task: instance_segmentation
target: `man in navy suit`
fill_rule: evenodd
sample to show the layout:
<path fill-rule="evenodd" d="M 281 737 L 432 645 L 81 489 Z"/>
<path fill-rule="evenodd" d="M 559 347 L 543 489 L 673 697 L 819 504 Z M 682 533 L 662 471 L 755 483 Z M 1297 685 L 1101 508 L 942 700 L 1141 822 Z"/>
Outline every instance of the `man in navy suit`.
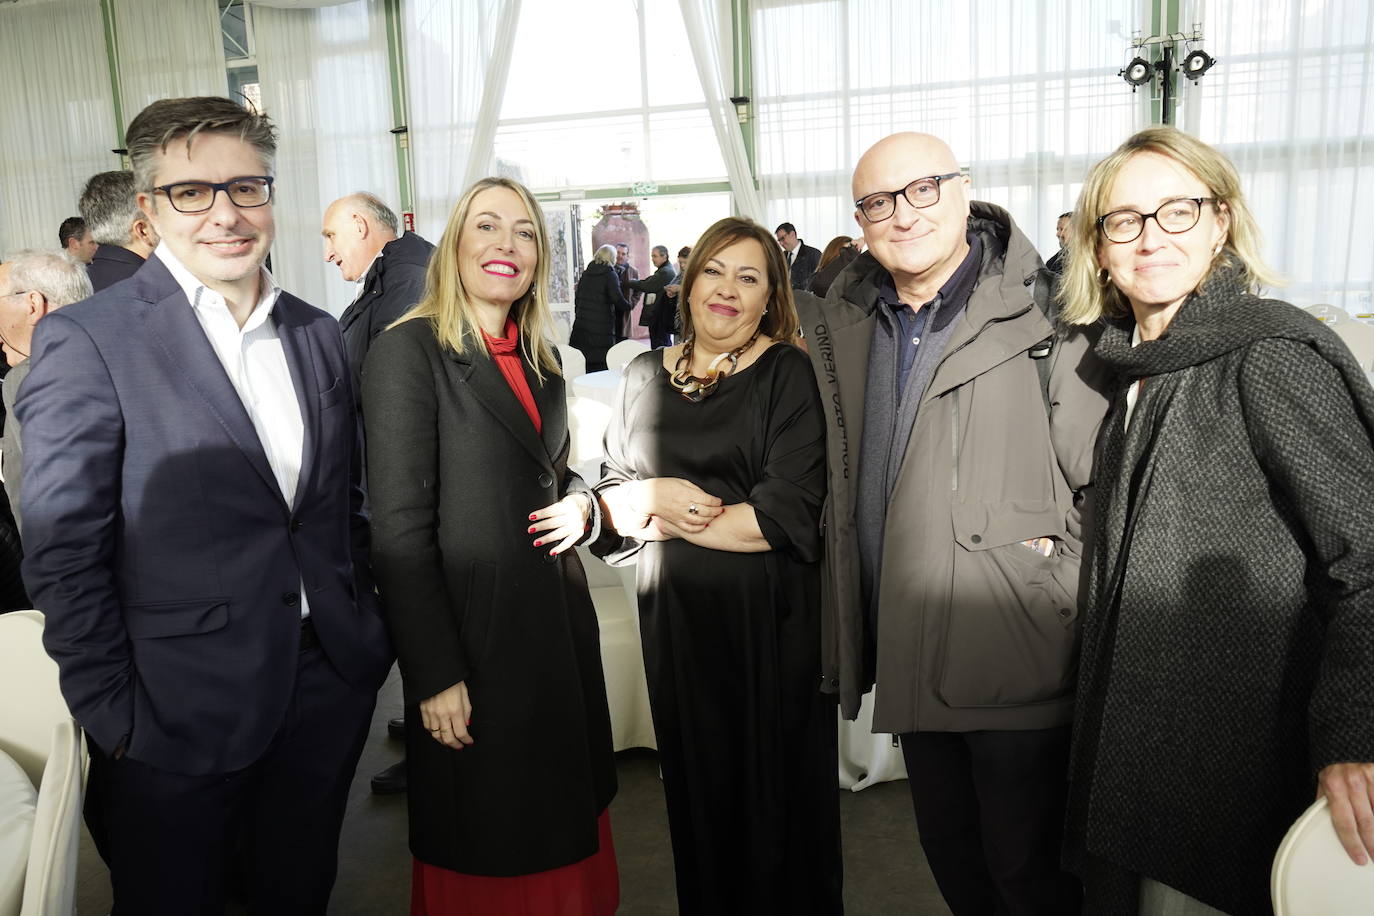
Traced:
<path fill-rule="evenodd" d="M 275 135 L 269 120 L 218 97 L 156 101 L 133 119 L 126 137 L 142 208 L 163 241 L 133 278 L 46 318 L 34 335 L 33 366 L 15 407 L 26 435 L 24 574 L 36 606 L 47 614 L 45 645 L 59 666 L 64 696 L 92 746 L 87 815 L 111 869 L 115 915 L 222 913 L 235 838 L 247 837 L 246 888 L 252 913 L 323 914 L 332 888 L 345 801 L 380 686 L 392 661 L 368 566 L 351 378 L 336 321 L 281 290 L 262 266 L 274 236 L 272 192 Z"/>

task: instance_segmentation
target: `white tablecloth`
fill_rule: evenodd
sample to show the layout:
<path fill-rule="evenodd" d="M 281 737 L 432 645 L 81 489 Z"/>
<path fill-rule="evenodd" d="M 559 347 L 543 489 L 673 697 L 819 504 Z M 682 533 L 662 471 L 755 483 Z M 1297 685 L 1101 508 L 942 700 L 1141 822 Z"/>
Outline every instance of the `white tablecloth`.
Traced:
<path fill-rule="evenodd" d="M 612 406 L 622 375 L 621 369 L 608 369 L 582 375 L 573 379 L 572 386 L 573 392 L 576 396 L 591 398 Z"/>
<path fill-rule="evenodd" d="M 839 724 L 839 786 L 857 792 L 877 783 L 907 778 L 905 764 L 899 747 L 894 746 L 892 734 L 871 734 L 874 691 L 864 697 L 856 721 L 850 722 L 841 718 Z"/>

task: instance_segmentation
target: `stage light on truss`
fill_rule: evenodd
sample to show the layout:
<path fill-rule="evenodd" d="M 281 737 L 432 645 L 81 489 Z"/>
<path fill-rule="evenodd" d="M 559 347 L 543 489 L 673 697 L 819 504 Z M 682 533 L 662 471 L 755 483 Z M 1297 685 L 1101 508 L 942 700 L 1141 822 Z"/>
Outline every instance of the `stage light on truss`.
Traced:
<path fill-rule="evenodd" d="M 1185 58 L 1181 68 L 1184 75 L 1189 79 L 1195 81 L 1208 72 L 1216 63 L 1214 58 L 1201 49 L 1192 50 Z"/>
<path fill-rule="evenodd" d="M 1134 87 L 1138 87 L 1149 83 L 1154 75 L 1154 69 L 1151 63 L 1141 57 L 1137 56 L 1118 73 L 1126 82 Z"/>

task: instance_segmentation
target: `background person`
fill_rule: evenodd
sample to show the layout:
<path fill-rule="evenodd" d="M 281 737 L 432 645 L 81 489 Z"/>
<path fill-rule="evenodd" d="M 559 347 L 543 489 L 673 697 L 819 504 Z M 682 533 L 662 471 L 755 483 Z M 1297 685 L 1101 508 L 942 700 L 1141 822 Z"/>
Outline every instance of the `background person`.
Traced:
<path fill-rule="evenodd" d="M 23 455 L 20 420 L 13 413 L 18 390 L 29 374 L 33 332 L 39 321 L 54 310 L 89 297 L 93 289 L 85 265 L 61 251 L 26 250 L 18 252 L 0 266 L 0 344 L 10 370 L 3 379 L 4 428 L 0 448 L 0 467 L 16 530 L 21 527 L 20 494 L 22 489 Z"/>
<path fill-rule="evenodd" d="M 1106 320 L 1096 352 L 1116 374 L 1116 395 L 1099 444 L 1096 531 L 1085 599 L 1067 849 L 1087 888 L 1086 911 L 1094 914 L 1269 913 L 1271 861 L 1286 831 L 1317 794 L 1328 797 L 1338 835 L 1354 862 L 1367 863 L 1374 848 L 1374 720 L 1370 700 L 1374 674 L 1374 392 L 1344 344 L 1320 322 L 1286 303 L 1254 294 L 1274 279 L 1259 258 L 1259 234 L 1231 163 L 1217 150 L 1171 127 L 1140 131 L 1092 169 L 1076 207 L 1064 287 L 1065 319 L 1082 324 Z"/>
<path fill-rule="evenodd" d="M 93 288 L 97 292 L 133 275 L 157 246 L 159 238 L 151 222 L 139 209 L 133 173 L 128 171 L 110 171 L 96 174 L 89 179 L 80 198 L 79 207 L 97 247 L 87 266 Z"/>
<path fill-rule="evenodd" d="M 548 307 L 549 245 L 541 209 L 527 189 L 508 179 L 486 178 L 471 186 L 456 205 L 430 265 L 426 295 L 419 305 L 373 342 L 363 376 L 373 518 L 373 556 L 387 620 L 398 653 L 405 694 L 413 914 L 610 916 L 620 895 L 607 808 L 617 785 L 596 615 L 574 543 L 598 529 L 590 488 L 566 468 L 570 446 L 563 379 L 546 337 L 552 321 Z"/>
<path fill-rule="evenodd" d="M 733 217 L 713 224 L 693 247 L 684 282 L 683 344 L 637 356 L 627 367 L 606 439 L 607 455 L 599 490 L 608 509 L 610 530 L 594 549 L 617 562 L 636 555 L 642 640 L 671 831 L 680 913 L 689 914 L 762 913 L 830 914 L 842 911 L 835 711 L 820 691 L 819 515 L 824 493 L 824 418 L 805 356 L 789 343 L 798 327 L 781 252 L 763 226 Z"/>
<path fill-rule="evenodd" d="M 646 303 L 641 313 L 639 324 L 649 331 L 651 349 L 671 346 L 677 316 L 669 306 L 665 289 L 674 281 L 675 273 L 669 258 L 668 249 L 662 245 L 655 245 L 651 251 L 651 261 L 656 271 L 645 279 L 627 281 L 625 285 L 630 289 L 646 295 Z M 652 302 L 647 301 L 648 294 L 654 297 Z"/>
<path fill-rule="evenodd" d="M 837 236 L 828 243 L 821 256 L 817 270 L 808 287 L 813 294 L 824 297 L 835 279 L 844 269 L 858 257 L 858 252 L 853 245 L 853 238 L 846 236 Z"/>
<path fill-rule="evenodd" d="M 83 218 L 79 216 L 73 216 L 64 220 L 59 228 L 59 246 L 70 256 L 86 264 L 90 262 L 97 247 Z"/>
<path fill-rule="evenodd" d="M 619 318 L 630 311 L 630 302 L 625 296 L 614 268 L 616 251 L 613 245 L 602 245 L 594 253 L 593 259 L 587 266 L 577 284 L 575 291 L 575 313 L 568 343 L 584 353 L 588 373 L 607 369 L 606 354 L 615 341 L 615 329 Z"/>

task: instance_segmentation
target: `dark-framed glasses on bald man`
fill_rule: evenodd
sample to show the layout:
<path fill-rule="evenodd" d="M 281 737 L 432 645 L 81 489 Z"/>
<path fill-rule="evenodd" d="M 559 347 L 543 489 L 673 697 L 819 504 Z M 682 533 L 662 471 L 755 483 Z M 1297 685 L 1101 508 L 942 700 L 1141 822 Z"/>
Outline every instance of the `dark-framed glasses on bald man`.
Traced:
<path fill-rule="evenodd" d="M 1201 208 L 1204 203 L 1215 203 L 1215 198 L 1207 197 L 1173 199 L 1161 204 L 1153 213 L 1142 213 L 1129 209 L 1113 211 L 1097 219 L 1098 228 L 1108 240 L 1114 243 L 1126 243 L 1134 241 L 1142 234 L 1146 220 L 1153 218 L 1161 229 L 1171 234 L 1185 233 L 1195 227 L 1200 220 Z"/>
<path fill-rule="evenodd" d="M 198 213 L 207 211 L 213 207 L 217 194 L 222 191 L 234 205 L 240 208 L 254 208 L 268 204 L 272 199 L 272 188 L 274 181 L 273 176 L 240 176 L 221 183 L 190 181 L 173 183 L 155 187 L 151 190 L 163 193 L 176 211 L 183 213 Z"/>
<path fill-rule="evenodd" d="M 913 208 L 925 208 L 937 204 L 940 199 L 940 186 L 943 181 L 958 177 L 962 173 L 955 172 L 915 179 L 902 189 L 897 190 L 871 193 L 856 201 L 855 206 L 865 217 L 871 223 L 887 220 L 895 213 L 897 197 L 902 195 Z"/>

